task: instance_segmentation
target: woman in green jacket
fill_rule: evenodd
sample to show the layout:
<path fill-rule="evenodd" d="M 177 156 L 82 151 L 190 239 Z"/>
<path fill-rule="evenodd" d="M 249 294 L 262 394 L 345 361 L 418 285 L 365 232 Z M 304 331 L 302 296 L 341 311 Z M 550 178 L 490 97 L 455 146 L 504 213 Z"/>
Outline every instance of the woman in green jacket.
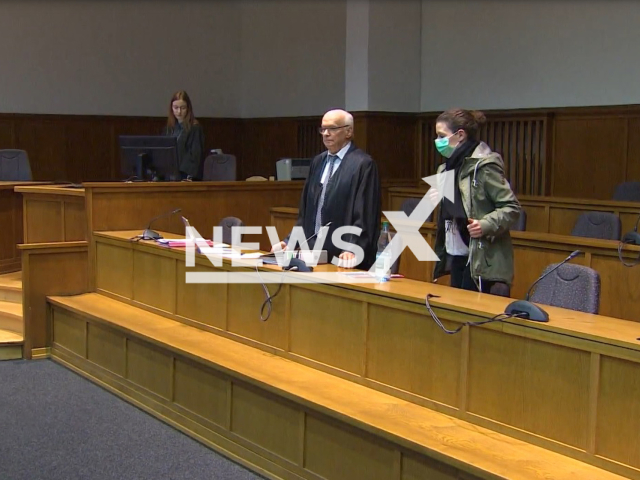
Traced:
<path fill-rule="evenodd" d="M 508 296 L 513 278 L 513 248 L 509 232 L 510 226 L 518 219 L 521 209 L 520 205 L 504 176 L 504 164 L 500 155 L 492 151 L 487 144 L 476 139 L 480 128 L 487 120 L 482 112 L 455 109 L 441 113 L 436 122 L 436 148 L 446 161 L 438 168 L 438 173 L 452 170 L 455 174 L 454 191 L 454 202 L 443 198 L 439 209 L 435 251 L 440 260 L 433 271 L 435 280 L 447 273 L 451 273 L 451 286 L 464 289 Z M 431 189 L 432 199 L 436 189 Z"/>
<path fill-rule="evenodd" d="M 204 148 L 204 137 L 202 128 L 194 116 L 191 100 L 186 91 L 178 91 L 172 96 L 169 107 L 169 112 L 166 127 L 164 131 L 165 135 L 172 135 L 177 137 L 177 144 L 179 167 L 181 175 L 183 180 L 192 180 L 199 179 L 201 171 L 201 166 Z"/>

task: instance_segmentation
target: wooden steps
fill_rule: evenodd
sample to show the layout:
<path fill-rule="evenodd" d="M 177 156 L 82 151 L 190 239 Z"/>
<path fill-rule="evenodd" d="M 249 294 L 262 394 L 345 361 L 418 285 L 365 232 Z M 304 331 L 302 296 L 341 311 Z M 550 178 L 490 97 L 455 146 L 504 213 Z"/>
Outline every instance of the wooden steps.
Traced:
<path fill-rule="evenodd" d="M 0 360 L 23 358 L 22 357 L 23 333 L 24 329 L 22 299 L 22 279 L 21 272 L 15 272 L 7 274 L 0 275 Z"/>
<path fill-rule="evenodd" d="M 70 297 L 51 297 L 53 333 L 52 357 L 209 445 L 274 478 L 365 478 L 373 480 L 394 478 L 491 479 L 555 479 L 608 480 L 625 478 L 613 473 L 343 379 L 94 293 Z"/>
<path fill-rule="evenodd" d="M 22 285 L 21 272 L 15 272 L 10 274 L 0 275 L 0 301 L 3 301 L 22 304 Z"/>

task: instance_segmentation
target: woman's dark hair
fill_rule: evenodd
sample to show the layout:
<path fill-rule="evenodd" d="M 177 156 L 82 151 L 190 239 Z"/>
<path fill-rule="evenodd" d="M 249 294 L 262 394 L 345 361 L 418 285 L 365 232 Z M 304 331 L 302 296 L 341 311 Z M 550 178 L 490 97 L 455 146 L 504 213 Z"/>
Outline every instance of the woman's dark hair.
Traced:
<path fill-rule="evenodd" d="M 444 112 L 439 115 L 435 123 L 441 122 L 446 124 L 449 130 L 453 132 L 460 130 L 464 130 L 469 138 L 476 139 L 480 129 L 486 122 L 486 116 L 480 111 L 475 111 L 459 109 L 452 109 Z"/>
<path fill-rule="evenodd" d="M 178 91 L 174 93 L 169 104 L 169 112 L 167 122 L 167 130 L 172 131 L 176 123 L 176 119 L 173 113 L 173 102 L 179 100 L 184 100 L 187 105 L 187 114 L 185 119 L 183 123 L 184 128 L 188 131 L 193 125 L 198 123 L 194 115 L 191 101 L 186 91 Z"/>

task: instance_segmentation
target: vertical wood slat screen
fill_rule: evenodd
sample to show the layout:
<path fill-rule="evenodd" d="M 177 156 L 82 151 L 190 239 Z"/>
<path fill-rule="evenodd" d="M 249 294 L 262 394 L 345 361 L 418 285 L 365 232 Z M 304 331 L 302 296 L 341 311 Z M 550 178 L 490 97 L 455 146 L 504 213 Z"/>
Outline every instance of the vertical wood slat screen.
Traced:
<path fill-rule="evenodd" d="M 515 193 L 522 195 L 547 195 L 545 174 L 551 171 L 549 167 L 547 151 L 549 142 L 547 135 L 549 118 L 547 114 L 514 116 L 492 116 L 487 113 L 487 122 L 480 131 L 479 139 L 486 142 L 494 150 L 502 155 L 505 165 L 505 175 Z M 440 154 L 436 151 L 434 143 L 436 116 L 421 117 L 420 124 L 423 149 L 422 154 L 422 176 L 433 175 L 442 161 Z"/>
<path fill-rule="evenodd" d="M 298 129 L 298 144 L 297 155 L 302 158 L 313 158 L 325 149 L 322 140 L 322 136 L 318 132 L 318 128 L 320 125 L 320 119 L 313 118 L 315 119 L 306 119 L 299 122 Z"/>

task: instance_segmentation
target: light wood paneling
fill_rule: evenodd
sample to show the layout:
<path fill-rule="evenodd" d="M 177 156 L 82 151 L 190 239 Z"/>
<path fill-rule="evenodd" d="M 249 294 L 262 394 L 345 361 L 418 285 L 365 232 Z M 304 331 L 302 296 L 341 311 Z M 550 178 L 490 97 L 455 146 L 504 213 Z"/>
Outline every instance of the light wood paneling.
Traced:
<path fill-rule="evenodd" d="M 145 229 L 151 219 L 158 215 L 180 208 L 181 213 L 153 222 L 152 229 L 184 235 L 184 226 L 180 219 L 180 215 L 187 218 L 203 237 L 212 239 L 213 229 L 224 217 L 231 216 L 239 217 L 247 226 L 267 226 L 270 221 L 270 208 L 274 206 L 297 206 L 303 186 L 303 182 L 220 182 L 168 183 L 160 185 L 151 183 L 130 184 L 90 183 L 85 184 L 85 192 L 90 211 L 90 231 Z M 264 227 L 262 235 L 244 235 L 243 242 L 259 242 L 261 248 L 267 250 L 270 246 L 269 239 Z"/>
<path fill-rule="evenodd" d="M 468 384 L 468 412 L 487 418 L 583 449 L 587 446 L 587 426 L 589 371 L 590 360 L 587 352 L 531 340 L 485 329 L 473 329 L 470 333 Z"/>
<path fill-rule="evenodd" d="M 361 432 L 338 426 L 310 415 L 306 418 L 305 441 L 307 448 L 305 459 L 305 468 L 323 478 L 342 480 L 364 479 L 371 480 L 388 480 L 397 477 L 395 465 L 396 458 L 392 449 L 388 446 Z"/>
<path fill-rule="evenodd" d="M 134 383 L 168 400 L 172 400 L 172 378 L 173 360 L 171 356 L 164 352 L 137 341 L 127 340 L 127 378 Z"/>
<path fill-rule="evenodd" d="M 31 358 L 32 349 L 41 349 L 49 347 L 51 343 L 51 329 L 47 319 L 47 311 L 46 296 L 51 295 L 73 295 L 88 292 L 88 248 L 86 242 L 66 242 L 57 244 L 26 244 L 21 246 L 22 265 L 23 312 L 24 326 L 24 350 L 26 358 Z"/>
<path fill-rule="evenodd" d="M 300 434 L 302 427 L 303 416 L 291 405 L 274 396 L 270 396 L 241 385 L 233 384 L 232 389 L 232 414 L 231 431 L 243 438 L 292 463 L 296 463 L 301 456 L 302 444 Z"/>
<path fill-rule="evenodd" d="M 152 392 L 146 387 L 128 379 L 122 383 L 108 372 L 53 344 L 52 355 L 86 372 L 161 416 L 229 451 L 236 452 L 239 444 L 245 449 L 240 455 L 282 477 L 295 475 L 315 480 L 320 475 L 327 478 L 401 478 L 405 452 L 417 461 L 405 469 L 409 472 L 448 471 L 423 459 L 424 454 L 466 471 L 459 474 L 460 479 L 471 478 L 477 473 L 483 478 L 586 478 L 620 480 L 618 476 L 522 441 L 521 438 L 625 474 L 635 474 L 631 467 L 597 458 L 523 430 L 507 430 L 517 438 L 506 438 L 504 424 L 463 412 L 456 419 L 346 379 L 319 371 L 214 334 L 183 325 L 175 321 L 96 294 L 74 297 L 52 297 L 52 308 L 86 312 L 87 317 L 76 321 L 73 328 L 84 329 L 84 321 L 106 323 L 124 333 L 130 346 L 142 342 L 146 350 L 161 351 L 155 371 L 175 381 L 176 369 L 165 367 L 180 361 L 184 354 L 205 369 L 223 370 L 236 385 L 231 395 L 231 432 L 216 428 L 213 436 L 202 428 L 212 423 L 197 424 L 199 416 Z M 536 351 L 535 342 L 549 348 L 574 350 L 589 357 L 587 380 L 596 382 L 589 385 L 588 400 L 597 401 L 598 378 L 592 373 L 598 370 L 591 360 L 601 358 L 587 349 L 605 349 L 613 354 L 640 357 L 634 349 L 574 338 L 558 327 L 565 324 L 593 332 L 608 328 L 592 317 L 592 326 L 564 319 L 560 309 L 552 311 L 553 323 L 546 325 L 519 326 L 512 322 L 501 326 L 505 330 L 498 344 L 512 343 L 514 338 L 526 343 L 526 348 L 504 348 L 492 364 L 510 371 L 509 375 L 497 376 L 494 385 L 485 385 L 485 394 L 507 390 L 503 403 L 514 397 L 508 390 L 527 384 L 527 394 L 552 403 L 569 402 L 554 415 L 545 410 L 555 407 L 531 402 L 532 412 L 527 411 L 525 400 L 513 407 L 540 420 L 540 414 L 547 417 L 545 424 L 565 421 L 557 416 L 571 408 L 582 411 L 581 405 L 571 394 L 557 399 L 569 390 L 581 389 L 581 374 L 568 380 L 566 372 L 575 370 L 576 363 L 562 355 L 547 355 L 547 351 Z M 459 295 L 457 300 L 443 305 L 459 314 L 466 310 L 464 297 L 477 299 L 473 308 L 482 309 L 501 300 L 475 294 L 451 291 Z M 625 322 L 611 320 L 610 335 L 617 335 L 626 332 Z M 416 303 L 411 282 L 404 282 L 404 301 Z M 535 357 L 531 353 L 541 354 L 542 360 L 526 363 L 513 357 Z M 558 379 L 552 379 L 547 387 L 541 387 L 547 375 L 559 370 Z M 557 432 L 566 432 L 561 425 L 544 426 Z M 491 333 L 490 326 L 471 330 Z M 588 410 L 594 415 L 598 412 L 593 403 Z M 331 291 L 336 287 L 324 286 L 317 289 Z M 369 300 L 381 301 L 380 292 Z M 505 383 L 513 378 L 523 378 L 520 382 Z M 398 293 L 391 282 L 388 291 Z M 473 377 L 475 372 L 470 369 L 465 377 Z M 435 288 L 440 295 L 449 289 Z M 547 395 L 554 386 L 558 394 Z M 578 414 L 569 414 L 569 424 Z M 363 288 L 357 296 L 366 298 Z M 469 345 L 471 354 L 475 344 L 472 340 Z M 499 431 L 487 430 L 487 425 Z"/>
<path fill-rule="evenodd" d="M 133 250 L 130 249 L 103 243 L 98 243 L 96 247 L 97 270 L 96 277 L 96 288 L 130 299 L 133 299 L 133 274 L 134 270 L 133 261 Z"/>
<path fill-rule="evenodd" d="M 285 304 L 282 300 L 286 293 L 282 292 L 272 302 L 273 308 L 268 321 L 260 321 L 261 307 L 265 300 L 265 296 L 261 286 L 255 283 L 228 284 L 228 300 L 227 304 L 228 318 L 227 328 L 229 332 L 281 349 L 285 349 L 287 344 L 287 329 Z M 277 284 L 265 284 L 273 296 L 277 288 Z M 289 288 L 283 285 L 283 290 Z M 266 307 L 263 314 L 267 314 Z M 255 277 L 257 282 L 257 276 L 254 272 Z"/>
<path fill-rule="evenodd" d="M 70 351 L 83 358 L 86 356 L 86 324 L 68 312 L 60 311 L 55 311 L 52 317 L 52 324 L 53 342 L 58 345 Z"/>
<path fill-rule="evenodd" d="M 26 199 L 25 204 L 25 210 L 29 213 L 26 217 L 25 231 L 27 232 L 25 241 L 29 243 L 60 242 L 64 241 L 63 209 L 61 203 L 56 201 L 47 201 Z"/>
<path fill-rule="evenodd" d="M 611 240 L 601 240 L 561 235 L 530 232 L 511 232 L 514 249 L 514 279 L 511 290 L 511 298 L 524 298 L 527 291 L 548 265 L 562 261 L 572 252 L 578 249 L 584 252 L 571 262 L 593 268 L 601 274 L 600 314 L 637 321 L 640 321 L 640 312 L 636 307 L 636 301 L 639 296 L 634 287 L 640 280 L 640 269 L 624 267 L 618 257 L 618 242 Z M 405 249 L 401 254 L 399 272 L 408 278 L 431 283 L 434 265 L 432 262 L 419 262 L 410 249 Z M 282 224 L 290 223 L 296 215 L 296 209 L 273 208 L 271 217 Z M 425 223 L 420 231 L 430 247 L 434 248 L 436 228 L 434 223 Z M 627 245 L 621 255 L 626 263 L 633 263 L 640 255 L 640 248 Z M 442 285 L 449 285 L 449 278 L 445 276 L 437 281 Z"/>
<path fill-rule="evenodd" d="M 177 305 L 176 314 L 186 318 L 194 320 L 203 324 L 222 329 L 226 329 L 227 313 L 227 284 L 194 284 L 185 282 L 187 269 L 184 262 L 177 262 L 176 279 L 177 291 L 176 295 L 177 299 Z M 213 268 L 196 265 L 196 267 L 190 267 L 188 271 L 209 272 L 215 272 Z"/>
<path fill-rule="evenodd" d="M 164 257 L 144 252 L 135 251 L 133 257 L 133 300 L 140 303 L 152 306 L 161 310 L 172 313 L 176 313 L 176 260 L 172 258 Z"/>
<path fill-rule="evenodd" d="M 455 468 L 429 459 L 418 459 L 408 455 L 402 455 L 402 480 L 478 480 L 481 478 L 468 474 L 464 474 Z"/>
<path fill-rule="evenodd" d="M 228 421 L 229 402 L 231 385 L 230 380 L 221 376 L 210 370 L 191 362 L 175 359 L 175 373 L 174 388 L 175 392 L 174 403 L 224 428 L 229 428 Z"/>
<path fill-rule="evenodd" d="M 365 353 L 365 337 L 366 319 L 363 314 L 363 304 L 359 301 L 338 297 L 319 291 L 297 288 L 291 290 L 291 318 L 295 319 L 291 326 L 291 337 L 290 352 L 359 375 L 364 375 Z M 334 334 L 339 331 L 339 335 Z"/>
<path fill-rule="evenodd" d="M 125 338 L 120 334 L 113 330 L 94 324 L 89 324 L 87 335 L 87 357 L 89 361 L 93 362 L 118 376 L 125 377 L 126 373 L 126 363 Z"/>
<path fill-rule="evenodd" d="M 592 256 L 590 267 L 596 270 L 600 275 L 601 284 L 600 311 L 614 317 L 631 319 L 640 321 L 640 316 L 638 312 L 638 307 L 640 299 L 640 288 L 638 288 L 638 280 L 640 276 L 640 272 L 637 271 L 640 267 L 630 268 L 624 267 L 620 262 L 618 258 L 613 256 Z M 632 262 L 627 257 L 626 262 Z"/>
<path fill-rule="evenodd" d="M 65 241 L 87 240 L 87 227 L 86 210 L 84 204 L 84 198 L 82 198 L 78 201 L 74 202 L 65 202 L 64 207 L 64 235 Z"/>
<path fill-rule="evenodd" d="M 424 314 L 414 314 L 388 307 L 370 305 L 367 350 L 367 377 L 384 384 L 392 386 L 453 407 L 458 405 L 458 389 L 461 355 L 461 335 L 442 337 L 436 323 L 425 321 Z M 451 324 L 446 322 L 447 328 L 456 328 Z"/>
<path fill-rule="evenodd" d="M 640 396 L 640 371 L 637 363 L 604 356 L 601 364 L 600 387 L 600 394 L 598 398 L 598 416 L 596 442 L 596 454 L 640 469 L 640 446 L 636 440 L 640 425 L 640 404 L 637 400 Z"/>

